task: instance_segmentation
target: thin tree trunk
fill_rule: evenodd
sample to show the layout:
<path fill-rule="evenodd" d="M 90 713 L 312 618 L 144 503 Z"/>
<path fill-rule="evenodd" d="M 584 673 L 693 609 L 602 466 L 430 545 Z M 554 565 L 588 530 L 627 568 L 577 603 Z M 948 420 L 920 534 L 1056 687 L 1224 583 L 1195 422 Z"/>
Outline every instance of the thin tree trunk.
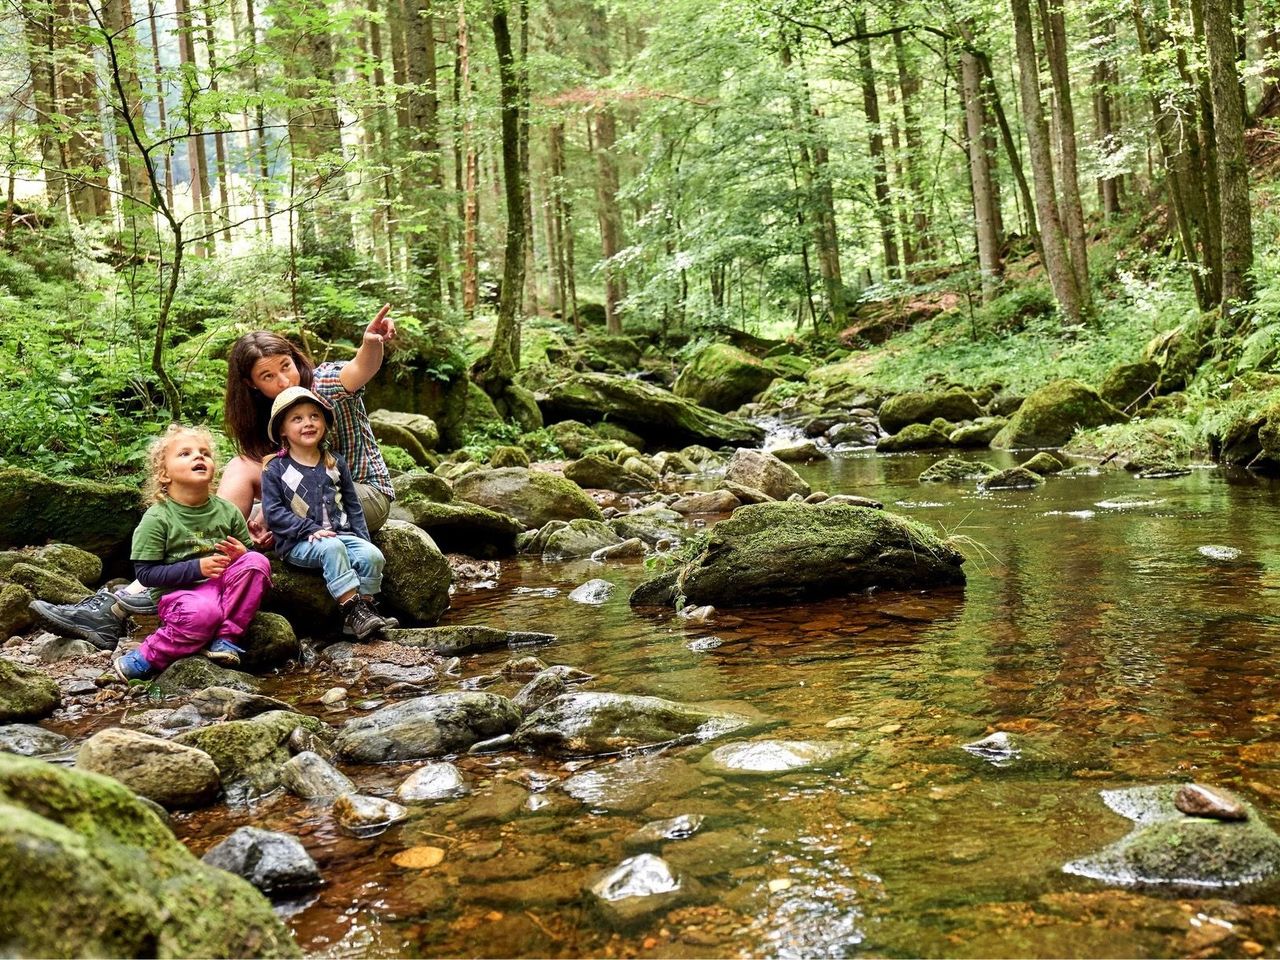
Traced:
<path fill-rule="evenodd" d="M 272 217 L 273 203 L 269 193 L 264 193 L 270 182 L 270 172 L 267 145 L 265 107 L 260 96 L 260 71 L 258 61 L 258 39 L 255 11 L 255 0 L 245 0 L 251 64 L 250 80 L 255 102 L 255 124 L 254 139 L 256 147 L 257 171 L 259 181 L 255 191 L 255 196 L 261 196 L 266 237 L 270 240 L 273 236 Z"/>
<path fill-rule="evenodd" d="M 193 252 L 198 256 L 205 256 L 213 252 L 214 244 L 206 151 L 202 132 L 192 128 L 189 113 L 185 120 L 187 127 L 187 146 L 192 206 L 202 235 L 193 245 Z M 174 0 L 179 36 L 179 58 L 181 65 L 191 73 L 185 84 L 190 84 L 199 74 L 193 36 L 194 28 L 187 0 Z M 187 85 L 183 92 L 184 110 L 197 91 Z"/>
<path fill-rule="evenodd" d="M 148 16 L 148 30 L 152 55 L 152 65 L 156 94 L 156 104 L 159 132 L 161 137 L 168 137 L 166 85 L 160 57 L 159 30 L 155 0 L 147 0 Z M 172 150 L 167 145 L 163 148 L 164 164 L 163 192 L 168 207 L 172 209 L 174 202 L 173 185 Z"/>
<path fill-rule="evenodd" d="M 72 215 L 66 173 L 68 166 L 64 140 L 56 136 L 56 125 L 52 116 L 63 111 L 58 94 L 54 16 L 52 9 L 32 8 L 23 18 L 27 44 L 28 60 L 31 66 L 32 98 L 47 199 L 51 210 L 60 212 L 69 219 Z"/>
<path fill-rule="evenodd" d="M 216 171 L 216 179 L 218 186 L 218 205 L 215 216 L 222 224 L 222 236 L 225 243 L 231 243 L 230 220 L 230 199 L 228 161 L 224 135 L 221 129 L 215 129 L 213 136 L 215 149 Z M 217 94 L 219 89 L 213 16 L 210 7 L 205 6 L 205 24 L 206 52 L 210 77 L 209 88 L 212 93 Z"/>
<path fill-rule="evenodd" d="M 995 298 L 1002 269 L 1000 251 L 1000 239 L 996 227 L 990 158 L 987 151 L 984 126 L 985 114 L 983 107 L 983 75 L 980 63 L 972 53 L 964 50 L 961 54 L 961 73 L 963 97 L 965 106 L 965 129 L 975 220 L 975 226 L 983 303 L 988 303 Z"/>
<path fill-rule="evenodd" d="M 1100 150 L 1109 157 L 1116 151 L 1115 124 L 1113 113 L 1114 91 L 1118 81 L 1118 76 L 1114 59 L 1107 57 L 1096 64 L 1093 72 L 1095 131 Z M 1105 216 L 1109 219 L 1120 213 L 1120 177 L 1099 177 L 1097 183 L 1099 202 Z M 1109 50 L 1114 38 L 1114 22 L 1109 15 L 1099 18 L 1094 27 L 1094 43 Z"/>
<path fill-rule="evenodd" d="M 860 7 L 854 16 L 854 28 L 861 38 L 857 44 L 860 80 L 865 114 L 868 127 L 869 151 L 872 162 L 877 221 L 880 226 L 886 276 L 891 278 L 900 275 L 900 260 L 894 232 L 884 144 L 870 43 L 866 36 L 865 16 Z"/>
<path fill-rule="evenodd" d="M 519 0 L 520 24 L 520 44 L 519 48 L 521 100 L 520 155 L 522 182 L 524 186 L 525 263 L 525 293 L 524 310 L 534 316 L 542 313 L 539 299 L 536 240 L 537 234 L 533 200 L 533 179 L 531 174 L 530 137 L 531 89 L 528 74 L 528 0 Z"/>
<path fill-rule="evenodd" d="M 417 215 L 423 220 L 423 225 L 411 244 L 411 259 L 420 309 L 429 317 L 440 318 L 443 292 L 441 264 L 442 260 L 439 201 L 443 185 L 442 154 L 439 132 L 438 100 L 432 0 L 406 0 L 404 30 L 407 78 L 411 86 L 407 101 L 412 161 L 408 166 L 409 174 L 403 181 L 404 191 Z"/>
<path fill-rule="evenodd" d="M 66 178 L 71 208 L 78 220 L 87 221 L 107 216 L 111 210 L 106 159 L 103 148 L 101 126 L 91 52 L 77 35 L 78 28 L 86 25 L 87 13 L 81 0 L 55 0 L 52 27 L 54 39 L 51 49 L 57 51 L 78 46 L 76 63 L 60 64 L 54 59 L 56 88 L 54 100 L 70 120 L 69 133 L 65 122 L 56 123 L 59 134 L 66 136 L 64 171 L 75 171 Z"/>
<path fill-rule="evenodd" d="M 893 40 L 904 122 L 904 135 L 907 151 L 906 160 L 907 182 L 915 249 L 917 260 L 929 255 L 930 247 L 927 184 L 924 165 L 925 151 L 916 104 L 920 89 L 920 78 L 915 63 L 908 55 L 902 33 L 894 32 Z"/>
<path fill-rule="evenodd" d="M 459 3 L 456 33 L 456 54 L 461 120 L 460 143 L 463 156 L 463 174 L 460 194 L 462 205 L 461 296 L 463 315 L 469 321 L 473 318 L 478 299 L 477 253 L 476 249 L 478 217 L 478 159 L 473 141 L 472 123 L 470 117 L 471 92 L 469 34 L 465 4 Z"/>
<path fill-rule="evenodd" d="M 1044 263 L 1055 295 L 1066 322 L 1071 325 L 1078 325 L 1084 318 L 1083 300 L 1077 286 L 1076 276 L 1067 247 L 1055 190 L 1053 162 L 1049 142 L 1049 133 L 1040 96 L 1039 73 L 1028 0 L 1010 0 L 1019 70 L 1019 79 L 1026 133 L 1035 189 L 1036 211 L 1044 254 Z"/>
<path fill-rule="evenodd" d="M 121 211 L 126 218 L 134 217 L 138 209 L 131 201 L 151 204 L 150 186 L 142 160 L 127 133 L 127 124 L 123 118 L 126 114 L 141 126 L 143 106 L 145 99 L 138 73 L 139 55 L 135 21 L 128 0 L 105 0 L 100 9 L 103 29 L 113 34 L 120 72 L 120 87 L 125 93 L 124 101 L 111 100 L 115 113 L 121 114 L 114 125 L 116 162 L 122 192 Z"/>
<path fill-rule="evenodd" d="M 616 118 L 611 107 L 602 104 L 595 112 L 595 134 L 597 169 L 598 216 L 601 238 L 601 255 L 606 264 L 606 329 L 611 335 L 623 332 L 619 309 L 624 293 L 619 269 L 611 261 L 622 248 L 621 212 L 617 200 L 619 185 L 617 165 L 613 152 L 616 140 Z"/>

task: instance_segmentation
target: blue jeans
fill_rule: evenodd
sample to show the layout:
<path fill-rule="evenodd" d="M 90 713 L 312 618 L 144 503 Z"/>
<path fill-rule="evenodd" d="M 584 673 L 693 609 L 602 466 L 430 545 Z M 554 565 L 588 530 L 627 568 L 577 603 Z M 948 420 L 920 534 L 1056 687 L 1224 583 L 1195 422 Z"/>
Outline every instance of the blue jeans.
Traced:
<path fill-rule="evenodd" d="M 287 555 L 288 561 L 298 566 L 321 569 L 329 592 L 336 599 L 353 590 L 358 590 L 360 594 L 371 596 L 380 592 L 384 555 L 371 543 L 351 534 L 339 534 L 335 536 L 305 541 L 294 546 Z"/>

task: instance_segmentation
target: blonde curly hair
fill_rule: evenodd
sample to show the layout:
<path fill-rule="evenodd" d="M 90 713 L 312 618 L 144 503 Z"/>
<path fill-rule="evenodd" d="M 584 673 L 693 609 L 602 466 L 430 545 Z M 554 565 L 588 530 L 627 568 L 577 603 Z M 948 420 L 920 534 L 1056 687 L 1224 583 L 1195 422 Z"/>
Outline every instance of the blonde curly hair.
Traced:
<path fill-rule="evenodd" d="M 193 426 L 171 422 L 162 435 L 155 438 L 148 447 L 147 458 L 148 475 L 142 490 L 143 504 L 149 506 L 168 499 L 168 484 L 162 481 L 167 453 L 174 440 L 181 435 L 193 434 L 206 444 L 211 452 L 214 466 L 211 482 L 216 479 L 218 458 L 216 444 L 212 434 L 205 426 Z"/>

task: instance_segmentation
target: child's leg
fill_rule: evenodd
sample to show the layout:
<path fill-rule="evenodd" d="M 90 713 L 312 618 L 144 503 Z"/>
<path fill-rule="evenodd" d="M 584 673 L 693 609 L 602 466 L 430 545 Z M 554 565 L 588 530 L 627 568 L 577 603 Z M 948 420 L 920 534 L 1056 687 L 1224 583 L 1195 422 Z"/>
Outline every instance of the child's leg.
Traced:
<path fill-rule="evenodd" d="M 249 623 L 257 611 L 270 584 L 270 561 L 264 554 L 248 552 L 232 563 L 214 583 L 218 585 L 220 603 L 223 619 L 216 632 L 216 636 L 234 641 L 242 636 Z"/>
<path fill-rule="evenodd" d="M 345 544 L 350 564 L 359 579 L 358 585 L 359 593 L 365 596 L 376 596 L 381 588 L 384 555 L 375 545 L 356 536 L 343 534 L 337 537 Z"/>
<path fill-rule="evenodd" d="M 298 566 L 321 569 L 328 590 L 335 599 L 343 600 L 357 591 L 361 579 L 352 568 L 346 547 L 341 538 L 334 536 L 311 541 L 304 541 L 294 546 L 288 555 L 288 560 Z"/>
<path fill-rule="evenodd" d="M 175 591 L 163 596 L 158 603 L 158 613 L 161 626 L 141 644 L 139 651 L 153 668 L 161 671 L 177 659 L 197 653 L 212 640 L 223 619 L 223 611 L 219 601 L 217 581 L 207 581 L 193 589 Z"/>

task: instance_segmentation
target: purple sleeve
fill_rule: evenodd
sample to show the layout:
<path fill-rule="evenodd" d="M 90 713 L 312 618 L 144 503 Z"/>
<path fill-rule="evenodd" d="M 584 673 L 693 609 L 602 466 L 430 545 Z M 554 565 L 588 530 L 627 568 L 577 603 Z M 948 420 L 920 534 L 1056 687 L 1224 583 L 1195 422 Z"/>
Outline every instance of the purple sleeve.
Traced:
<path fill-rule="evenodd" d="M 135 571 L 138 582 L 149 588 L 167 588 L 193 585 L 205 579 L 200 570 L 200 561 L 197 557 L 187 560 L 169 564 L 145 561 L 135 561 Z"/>

